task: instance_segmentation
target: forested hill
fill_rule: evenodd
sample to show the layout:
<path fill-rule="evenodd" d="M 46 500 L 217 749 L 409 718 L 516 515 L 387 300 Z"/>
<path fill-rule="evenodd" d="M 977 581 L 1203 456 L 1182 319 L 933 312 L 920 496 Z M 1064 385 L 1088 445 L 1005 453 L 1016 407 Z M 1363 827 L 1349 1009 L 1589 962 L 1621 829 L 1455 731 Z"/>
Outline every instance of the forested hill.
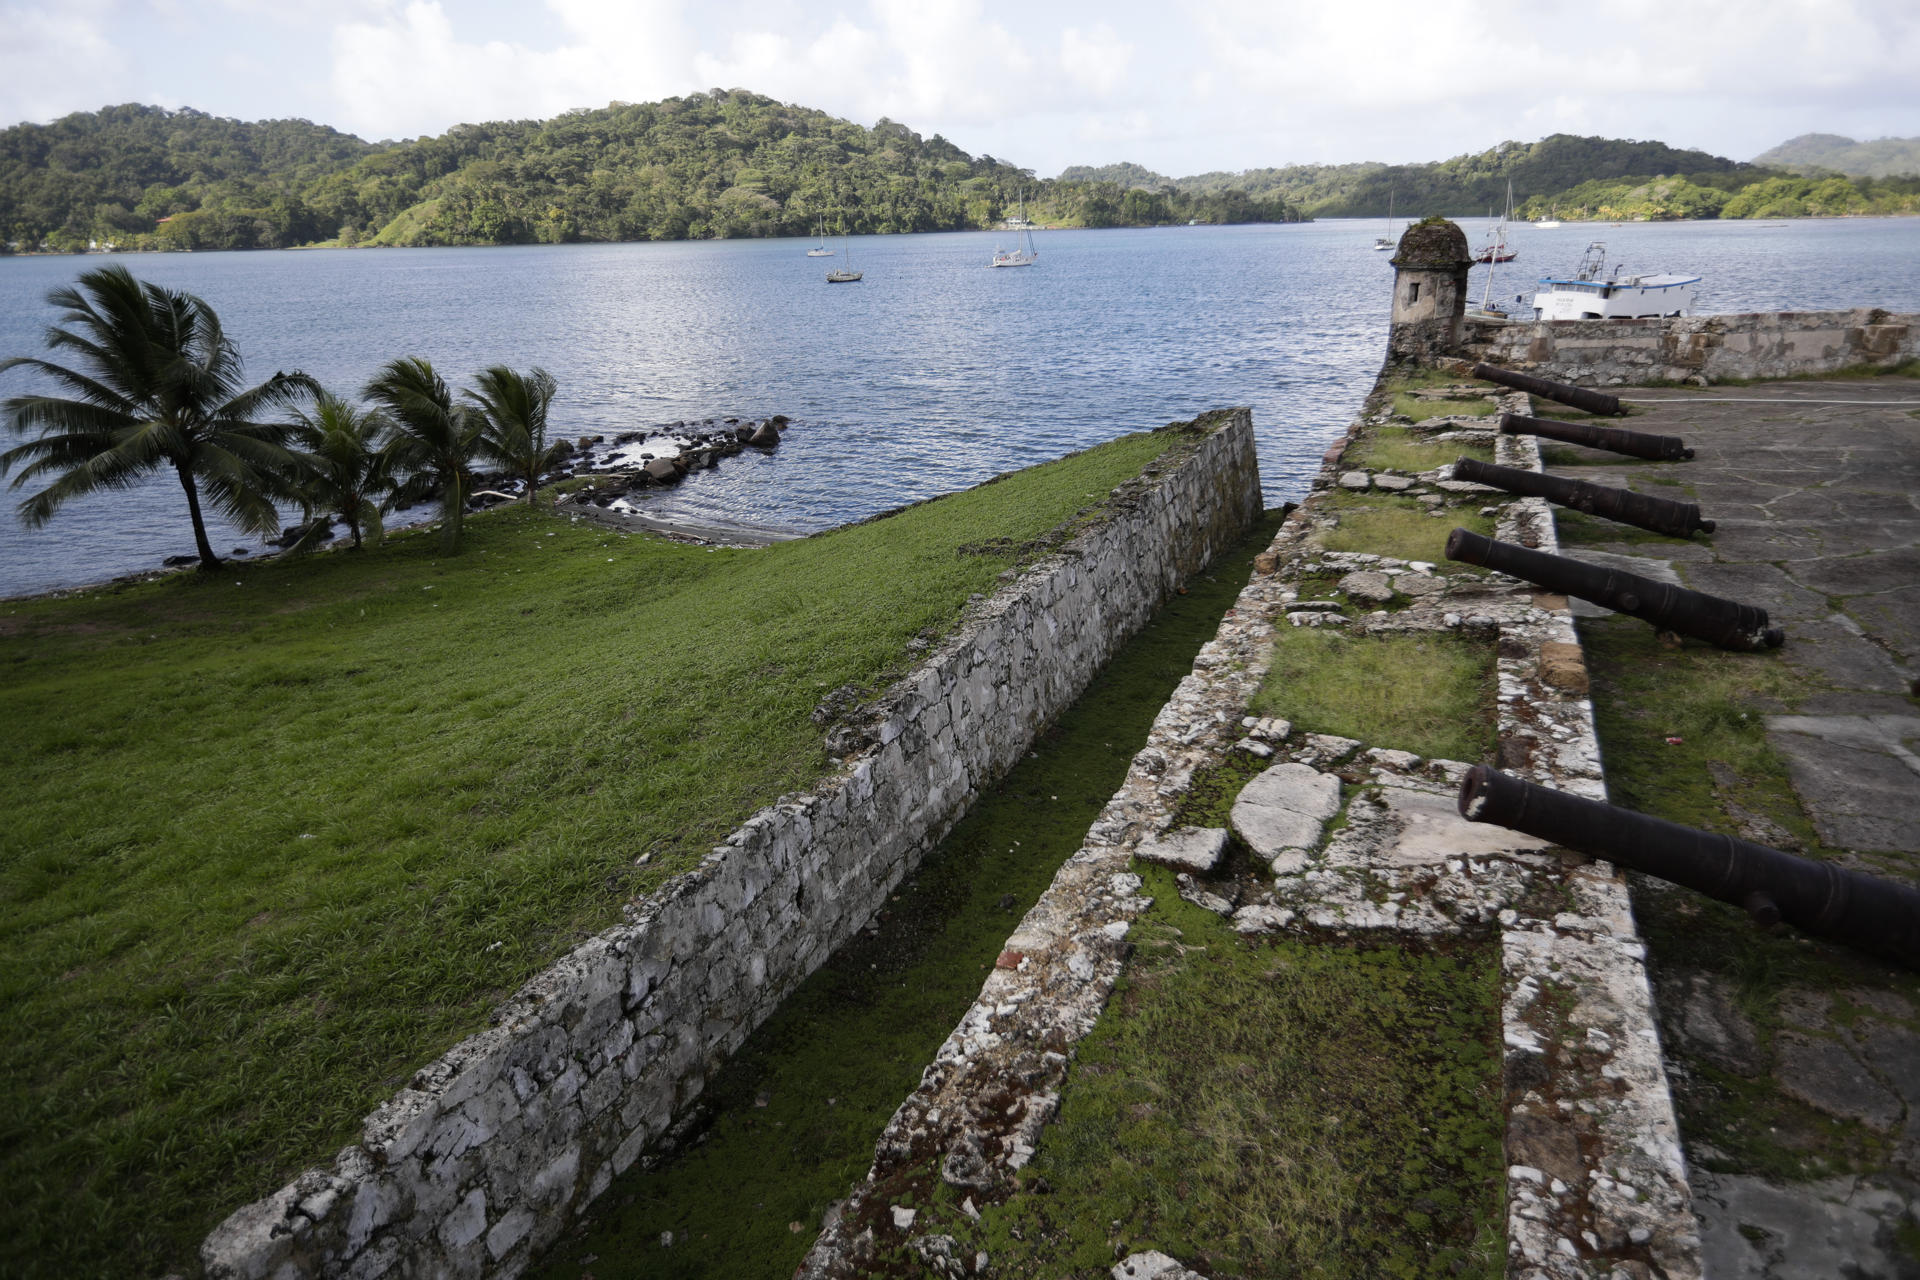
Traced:
<path fill-rule="evenodd" d="M 1757 156 L 1755 163 L 1789 169 L 1803 173 L 1835 173 L 1857 177 L 1887 177 L 1901 175 L 1920 175 L 1920 138 L 1885 138 L 1864 142 L 1834 134 L 1806 134 L 1787 141 Z"/>
<path fill-rule="evenodd" d="M 1281 197 L 1313 217 L 1385 217 L 1391 204 L 1398 217 L 1477 217 L 1504 208 L 1510 181 L 1518 217 L 1612 220 L 1920 213 L 1920 179 L 1879 177 L 1799 176 L 1784 168 L 1737 162 L 1700 151 L 1676 149 L 1657 142 L 1621 141 L 1561 134 L 1530 144 L 1509 142 L 1485 152 L 1428 164 L 1303 165 L 1169 178 L 1132 164 L 1066 169 L 1062 178 L 1097 178 L 1147 190 L 1202 196 L 1230 185 L 1256 198 Z"/>
<path fill-rule="evenodd" d="M 33 246 L 51 235 L 60 247 L 83 247 L 88 239 L 127 240 L 154 233 L 158 219 L 203 208 L 233 211 L 267 227 L 249 228 L 274 243 L 299 243 L 322 229 L 305 220 L 298 194 L 320 177 L 344 170 L 380 148 L 352 136 L 302 120 L 243 122 L 198 112 L 129 104 L 70 115 L 47 125 L 21 124 L 0 131 L 0 239 Z"/>
<path fill-rule="evenodd" d="M 1698 180 L 1730 176 L 1745 182 L 1768 176 L 1754 167 L 1696 150 L 1675 149 L 1664 144 L 1556 134 L 1531 144 L 1507 142 L 1487 151 L 1424 164 L 1392 165 L 1371 162 L 1340 165 L 1297 165 L 1247 170 L 1239 173 L 1211 172 L 1172 180 L 1132 165 L 1068 169 L 1062 176 L 1097 176 L 1198 194 L 1234 185 L 1255 196 L 1278 195 L 1297 203 L 1311 216 L 1386 216 L 1390 196 L 1398 214 L 1477 216 L 1504 206 L 1509 179 L 1519 200 L 1571 188 L 1585 182 L 1639 176 L 1688 175 Z"/>
<path fill-rule="evenodd" d="M 990 228 L 1024 199 L 1035 221 L 1076 227 L 1291 220 L 1301 216 L 1283 197 L 1253 198 L 1230 187 L 1197 194 L 1129 192 L 1113 182 L 1043 181 L 1006 160 L 970 156 L 938 135 L 927 138 L 884 118 L 871 128 L 736 89 L 663 101 L 569 112 L 551 120 L 461 125 L 438 137 L 374 145 L 301 121 L 241 122 L 145 107 L 121 107 L 0 131 L 0 239 L 23 247 L 84 248 L 89 241 L 112 241 L 126 248 L 252 248 L 314 243 L 436 245 L 808 235 L 820 224 L 859 233 Z"/>

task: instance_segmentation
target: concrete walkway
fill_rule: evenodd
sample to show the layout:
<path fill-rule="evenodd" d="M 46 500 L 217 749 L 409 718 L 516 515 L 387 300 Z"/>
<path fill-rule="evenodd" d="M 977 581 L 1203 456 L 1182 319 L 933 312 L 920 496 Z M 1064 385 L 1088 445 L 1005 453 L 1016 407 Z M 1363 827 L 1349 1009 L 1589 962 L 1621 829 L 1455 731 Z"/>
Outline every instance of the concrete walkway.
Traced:
<path fill-rule="evenodd" d="M 1920 379 L 1787 383 L 1701 391 L 1651 390 L 1622 397 L 1645 412 L 1624 425 L 1685 438 L 1697 456 L 1678 471 L 1706 516 L 1719 524 L 1710 540 L 1675 549 L 1676 568 L 1692 588 L 1764 607 L 1790 637 L 1780 656 L 1814 690 L 1790 714 L 1769 717 L 1770 739 L 1790 764 L 1795 785 L 1823 842 L 1840 849 L 1920 854 L 1920 706 L 1913 694 L 1920 671 Z M 1581 468 L 1582 477 L 1601 480 L 1596 468 Z M 1625 474 L 1601 482 L 1631 483 Z"/>
<path fill-rule="evenodd" d="M 1681 464 L 1608 463 L 1558 468 L 1558 473 L 1668 497 L 1691 496 L 1718 529 L 1689 543 L 1623 541 L 1573 553 L 1765 608 L 1789 638 L 1777 657 L 1793 671 L 1799 696 L 1767 719 L 1769 740 L 1785 761 L 1803 808 L 1825 845 L 1861 869 L 1920 882 L 1920 433 L 1920 379 L 1885 379 L 1623 392 L 1642 412 L 1621 425 L 1684 438 L 1697 456 Z M 1670 1070 L 1681 1083 L 1718 1067 L 1838 1123 L 1858 1124 L 1892 1154 L 1859 1175 L 1785 1184 L 1732 1168 L 1707 1135 L 1684 1132 L 1707 1275 L 1713 1280 L 1797 1280 L 1840 1275 L 1920 1276 L 1920 1261 L 1902 1241 L 1920 1204 L 1920 1003 L 1909 974 L 1852 990 L 1787 986 L 1768 1016 L 1755 1023 L 1740 1009 L 1739 983 L 1723 973 L 1688 970 L 1653 956 Z"/>

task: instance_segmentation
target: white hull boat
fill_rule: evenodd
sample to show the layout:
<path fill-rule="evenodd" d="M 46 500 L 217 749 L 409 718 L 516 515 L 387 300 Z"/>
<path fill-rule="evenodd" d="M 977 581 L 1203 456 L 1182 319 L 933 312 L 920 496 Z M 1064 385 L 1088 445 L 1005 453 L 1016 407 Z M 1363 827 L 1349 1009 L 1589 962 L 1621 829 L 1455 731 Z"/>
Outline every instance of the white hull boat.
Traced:
<path fill-rule="evenodd" d="M 1690 315 L 1701 277 L 1666 273 L 1629 275 L 1619 266 L 1607 267 L 1604 241 L 1594 241 L 1588 247 L 1572 279 L 1542 277 L 1538 283 L 1546 287 L 1534 295 L 1533 306 L 1536 321 L 1656 318 Z"/>

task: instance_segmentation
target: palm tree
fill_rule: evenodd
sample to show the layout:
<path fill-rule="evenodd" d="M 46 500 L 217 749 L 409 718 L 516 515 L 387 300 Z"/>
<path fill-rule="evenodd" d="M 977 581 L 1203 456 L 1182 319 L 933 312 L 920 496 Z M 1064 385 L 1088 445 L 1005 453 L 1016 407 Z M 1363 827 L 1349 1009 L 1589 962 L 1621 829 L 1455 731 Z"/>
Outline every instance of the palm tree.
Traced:
<path fill-rule="evenodd" d="M 499 364 L 479 374 L 474 388 L 466 393 L 467 401 L 483 418 L 480 452 L 526 483 L 526 503 L 532 505 L 540 476 L 552 468 L 571 451 L 561 442 L 547 443 L 547 414 L 558 387 L 553 377 L 538 366 L 525 375 Z"/>
<path fill-rule="evenodd" d="M 383 414 L 363 410 L 328 393 L 319 393 L 313 412 L 299 412 L 292 429 L 293 437 L 304 451 L 305 472 L 299 493 L 308 517 L 303 530 L 289 549 L 300 553 L 314 548 L 327 531 L 328 521 L 313 516 L 336 516 L 349 526 L 355 550 L 362 546 L 363 528 L 378 542 L 383 533 L 379 498 L 394 488 L 387 455 L 376 444 L 391 426 Z"/>
<path fill-rule="evenodd" d="M 365 395 L 384 411 L 390 425 L 383 453 L 399 481 L 385 502 L 387 511 L 435 497 L 441 504 L 443 547 L 450 554 L 458 550 L 472 462 L 478 450 L 482 416 L 465 406 L 454 404 L 450 390 L 426 359 L 406 356 L 387 363 L 365 389 Z"/>
<path fill-rule="evenodd" d="M 298 464 L 286 444 L 290 427 L 257 420 L 267 410 L 295 403 L 319 389 L 304 373 L 280 374 L 256 386 L 242 389 L 242 360 L 210 305 L 193 295 L 139 282 L 118 264 L 83 273 L 75 286 L 54 289 L 47 300 L 63 312 L 45 339 L 50 350 L 76 353 L 75 368 L 25 355 L 0 361 L 0 374 L 17 366 L 37 370 L 70 395 L 26 394 L 0 402 L 7 427 L 17 435 L 39 434 L 0 455 L 0 476 L 20 465 L 11 488 L 51 475 L 51 484 L 20 503 L 19 514 L 29 528 L 44 525 L 65 501 L 90 493 L 131 489 L 153 472 L 171 466 L 185 493 L 202 570 L 220 565 L 206 534 L 202 499 L 236 525 L 251 532 L 274 532 L 280 522 L 274 499 L 288 496 Z"/>

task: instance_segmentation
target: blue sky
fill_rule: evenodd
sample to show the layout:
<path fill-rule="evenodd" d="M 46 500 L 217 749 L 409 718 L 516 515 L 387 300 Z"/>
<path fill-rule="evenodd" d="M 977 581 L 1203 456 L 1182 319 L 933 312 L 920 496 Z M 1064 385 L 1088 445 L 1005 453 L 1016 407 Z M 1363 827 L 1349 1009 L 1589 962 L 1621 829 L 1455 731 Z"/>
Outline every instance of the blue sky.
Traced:
<path fill-rule="evenodd" d="M 1132 160 L 1172 175 L 1290 163 L 1430 160 L 1562 132 L 1660 140 L 1744 159 L 1804 131 L 1871 137 L 1920 135 L 1920 3 L 1915 0 L 1477 0 L 1312 0 L 984 4 L 978 0 L 633 0 L 339 0 L 307 5 L 261 0 L 0 0 L 0 125 L 135 100 L 251 119 L 299 116 L 375 139 L 435 134 L 462 120 L 549 116 L 565 109 L 655 99 L 713 87 L 742 87 L 870 124 L 883 115 L 1051 176 L 1066 164 Z"/>

